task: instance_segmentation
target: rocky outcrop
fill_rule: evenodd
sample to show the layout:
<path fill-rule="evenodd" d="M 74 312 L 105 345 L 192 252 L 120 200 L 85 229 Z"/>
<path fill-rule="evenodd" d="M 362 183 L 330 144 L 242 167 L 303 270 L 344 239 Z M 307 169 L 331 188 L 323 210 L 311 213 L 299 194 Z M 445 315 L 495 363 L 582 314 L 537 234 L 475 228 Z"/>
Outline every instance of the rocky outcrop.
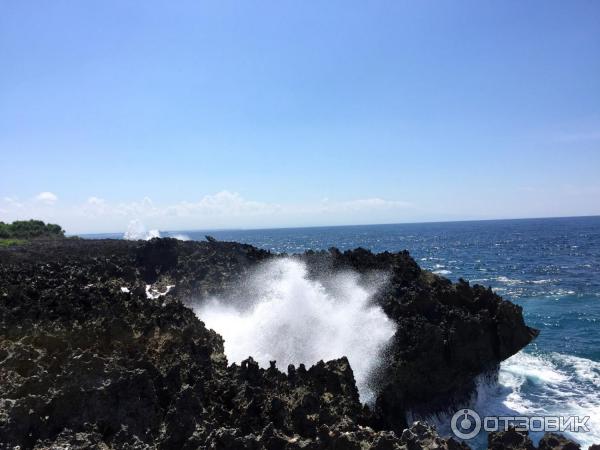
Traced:
<path fill-rule="evenodd" d="M 388 275 L 388 280 L 378 292 L 375 299 L 399 326 L 387 353 L 386 365 L 377 382 L 380 387 L 380 394 L 376 402 L 375 419 L 378 427 L 400 431 L 407 426 L 404 412 L 409 409 L 424 415 L 446 408 L 475 392 L 474 380 L 477 375 L 497 368 L 497 364 L 526 346 L 539 332 L 525 325 L 521 307 L 504 300 L 489 289 L 460 280 L 457 284 L 420 268 L 407 252 L 374 254 L 364 249 L 342 252 L 333 249 L 326 253 L 310 253 L 304 256 L 320 273 L 326 265 L 335 270 L 353 269 L 366 276 L 374 271 Z"/>
<path fill-rule="evenodd" d="M 149 242 L 65 240 L 39 241 L 0 251 L 0 448 L 32 448 L 65 447 L 193 449 L 201 448 L 286 449 L 304 448 L 373 449 L 466 448 L 463 444 L 439 438 L 433 429 L 422 423 L 406 428 L 405 415 L 407 409 L 428 411 L 449 406 L 451 400 L 470 393 L 474 377 L 520 349 L 537 334 L 524 324 L 520 308 L 500 298 L 487 289 L 462 282 L 456 284 L 421 269 L 406 252 L 374 254 L 365 250 L 313 252 L 298 256 L 306 261 L 314 278 L 330 271 L 351 269 L 366 277 L 383 274 L 387 280 L 375 299 L 399 326 L 386 355 L 386 363 L 379 376 L 380 393 L 373 409 L 360 404 L 351 367 L 345 358 L 317 364 L 313 367 L 261 368 L 250 358 L 239 365 L 227 365 L 221 337 L 206 327 L 185 304 L 190 300 L 236 290 L 239 281 L 263 261 L 280 256 L 247 245 L 219 242 L 183 242 L 160 238 Z M 147 284 L 153 284 L 165 295 L 147 297 Z"/>
<path fill-rule="evenodd" d="M 541 439 L 537 447 L 533 445 L 532 441 L 528 436 L 527 432 L 514 430 L 516 428 L 509 428 L 508 430 L 499 432 L 490 433 L 488 437 L 488 446 L 489 450 L 580 450 L 581 446 L 565 437 L 555 433 L 545 433 Z M 599 450 L 600 446 L 596 445 L 591 445 L 588 450 Z"/>
<path fill-rule="evenodd" d="M 223 450 L 234 449 L 242 449 L 297 450 L 304 449 L 313 450 L 324 449 L 347 450 L 360 450 L 364 449 L 375 450 L 469 450 L 468 446 L 453 439 L 446 439 L 440 438 L 434 428 L 422 422 L 417 422 L 403 432 L 399 438 L 394 432 L 381 431 L 377 432 L 368 427 L 361 427 L 348 420 L 343 420 L 332 426 L 323 425 L 319 428 L 316 438 L 289 437 L 276 430 L 272 425 L 268 425 L 260 434 L 243 435 L 236 429 L 219 428 L 209 437 L 206 448 Z"/>

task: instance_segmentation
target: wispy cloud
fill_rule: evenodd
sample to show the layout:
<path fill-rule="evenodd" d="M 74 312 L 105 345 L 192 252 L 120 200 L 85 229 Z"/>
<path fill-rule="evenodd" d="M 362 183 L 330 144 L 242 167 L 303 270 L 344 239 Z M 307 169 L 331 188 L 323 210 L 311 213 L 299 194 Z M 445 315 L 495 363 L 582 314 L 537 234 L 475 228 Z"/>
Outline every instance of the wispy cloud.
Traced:
<path fill-rule="evenodd" d="M 225 190 L 214 194 L 206 195 L 196 202 L 185 201 L 163 206 L 156 205 L 150 198 L 146 197 L 139 202 L 121 203 L 111 205 L 103 199 L 96 197 L 89 197 L 82 211 L 88 215 L 111 215 L 143 218 L 148 217 L 168 216 L 175 217 L 237 217 L 280 214 L 357 212 L 411 207 L 410 202 L 386 200 L 379 198 L 358 199 L 347 201 L 331 201 L 327 198 L 311 204 L 283 204 L 262 202 L 246 199 L 238 193 Z"/>
<path fill-rule="evenodd" d="M 1 204 L 3 217 L 11 219 L 38 217 L 47 220 L 51 219 L 60 222 L 69 229 L 71 223 L 78 230 L 119 230 L 132 220 L 140 220 L 153 228 L 170 229 L 183 229 L 187 227 L 207 228 L 216 227 L 257 227 L 304 225 L 343 221 L 360 222 L 365 216 L 373 220 L 399 220 L 400 216 L 396 214 L 413 207 L 409 202 L 397 200 L 389 200 L 376 197 L 338 201 L 323 199 L 312 202 L 283 204 L 246 199 L 240 193 L 224 190 L 216 193 L 204 195 L 196 201 L 182 201 L 166 204 L 158 204 L 148 197 L 129 202 L 112 202 L 98 196 L 91 196 L 79 204 L 57 204 L 58 196 L 50 192 L 41 192 L 30 201 L 20 202 L 11 197 L 5 197 Z"/>
<path fill-rule="evenodd" d="M 49 205 L 53 205 L 57 202 L 58 198 L 55 194 L 51 192 L 46 191 L 38 194 L 35 198 L 36 201 Z"/>
<path fill-rule="evenodd" d="M 180 216 L 189 216 L 193 215 L 206 216 L 236 216 L 264 214 L 271 214 L 281 210 L 281 206 L 276 204 L 247 200 L 238 193 L 225 190 L 215 194 L 203 196 L 198 202 L 182 202 L 167 207 L 164 211 L 165 215 Z"/>
<path fill-rule="evenodd" d="M 10 208 L 14 208 L 19 209 L 23 208 L 23 203 L 19 202 L 17 198 L 11 197 L 4 197 L 3 200 Z"/>

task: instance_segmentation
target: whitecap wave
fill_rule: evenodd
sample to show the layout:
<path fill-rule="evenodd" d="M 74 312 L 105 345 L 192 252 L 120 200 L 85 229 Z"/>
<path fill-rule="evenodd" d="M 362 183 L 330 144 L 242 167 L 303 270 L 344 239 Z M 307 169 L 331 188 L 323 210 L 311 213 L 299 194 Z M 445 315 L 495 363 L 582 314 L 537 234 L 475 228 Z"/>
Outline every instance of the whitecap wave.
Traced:
<path fill-rule="evenodd" d="M 550 283 L 558 281 L 554 279 L 540 279 L 542 280 L 536 280 L 530 282 L 533 284 L 537 284 L 535 285 L 544 284 Z"/>
<path fill-rule="evenodd" d="M 519 279 L 512 279 L 505 276 L 499 276 L 495 278 L 495 280 L 501 283 L 503 283 L 509 286 L 519 285 L 524 283 L 524 281 Z"/>
<path fill-rule="evenodd" d="M 452 271 L 444 269 L 439 269 L 441 270 L 434 270 L 433 273 L 440 275 L 447 275 L 452 273 Z"/>

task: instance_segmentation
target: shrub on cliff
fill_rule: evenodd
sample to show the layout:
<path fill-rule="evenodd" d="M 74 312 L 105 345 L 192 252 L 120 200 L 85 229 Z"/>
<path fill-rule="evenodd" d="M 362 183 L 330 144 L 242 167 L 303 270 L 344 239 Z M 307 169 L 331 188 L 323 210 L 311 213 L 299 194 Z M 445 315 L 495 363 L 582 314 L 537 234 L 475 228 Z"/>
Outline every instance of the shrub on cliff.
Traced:
<path fill-rule="evenodd" d="M 0 222 L 0 239 L 18 238 L 23 239 L 38 237 L 64 237 L 64 231 L 60 225 L 54 224 L 46 224 L 42 221 L 38 220 L 30 220 L 26 221 L 15 221 L 10 224 L 2 222 Z"/>

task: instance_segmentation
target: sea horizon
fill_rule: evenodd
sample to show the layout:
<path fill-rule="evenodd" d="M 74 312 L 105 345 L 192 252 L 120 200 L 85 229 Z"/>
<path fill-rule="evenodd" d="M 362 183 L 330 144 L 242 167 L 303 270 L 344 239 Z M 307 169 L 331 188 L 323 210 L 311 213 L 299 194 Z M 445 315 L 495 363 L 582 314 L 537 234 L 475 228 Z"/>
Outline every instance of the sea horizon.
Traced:
<path fill-rule="evenodd" d="M 599 214 L 592 214 L 590 215 L 550 216 L 542 217 L 523 217 L 509 218 L 475 219 L 441 220 L 406 222 L 374 223 L 348 224 L 324 225 L 317 225 L 278 227 L 246 227 L 224 228 L 192 228 L 170 229 L 152 228 L 161 232 L 168 233 L 198 233 L 221 232 L 250 231 L 292 230 L 311 229 L 322 229 L 337 228 L 360 227 L 394 226 L 411 225 L 469 223 L 492 222 L 506 222 L 517 221 L 540 220 L 581 219 L 587 219 L 600 218 Z M 76 236 L 84 238 L 93 238 L 101 236 L 111 236 L 125 233 L 126 229 L 121 231 L 103 232 L 67 233 L 65 235 L 71 237 Z M 169 236 L 160 236 L 163 237 L 171 237 Z"/>

